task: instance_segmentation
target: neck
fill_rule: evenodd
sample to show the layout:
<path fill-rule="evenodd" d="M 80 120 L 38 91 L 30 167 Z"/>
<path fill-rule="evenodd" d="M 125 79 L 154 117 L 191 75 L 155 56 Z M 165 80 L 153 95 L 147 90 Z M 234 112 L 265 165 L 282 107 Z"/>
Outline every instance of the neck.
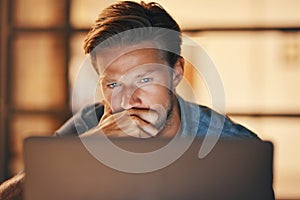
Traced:
<path fill-rule="evenodd" d="M 180 129 L 181 120 L 180 119 L 180 113 L 179 104 L 175 95 L 172 95 L 173 107 L 171 113 L 166 122 L 164 127 L 161 131 L 159 135 L 161 137 L 174 137 Z"/>

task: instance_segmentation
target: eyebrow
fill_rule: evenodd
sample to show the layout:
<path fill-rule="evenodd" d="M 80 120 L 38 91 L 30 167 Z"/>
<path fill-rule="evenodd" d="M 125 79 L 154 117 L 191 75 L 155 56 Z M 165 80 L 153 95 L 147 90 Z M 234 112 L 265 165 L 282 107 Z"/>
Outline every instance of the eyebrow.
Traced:
<path fill-rule="evenodd" d="M 150 70 L 146 72 L 141 74 L 136 75 L 135 78 L 140 78 L 148 75 L 153 73 L 157 71 L 158 70 Z"/>
<path fill-rule="evenodd" d="M 102 81 L 107 83 L 112 82 L 116 82 L 116 79 L 105 76 L 102 74 L 103 75 L 99 76 L 99 82 L 101 82 Z"/>
<path fill-rule="evenodd" d="M 149 69 L 148 71 L 144 72 L 142 72 L 142 73 L 135 76 L 133 77 L 136 78 L 141 78 L 148 75 L 156 72 L 160 70 L 157 69 Z M 100 76 L 99 80 L 101 81 L 110 82 L 117 82 L 118 80 L 114 78 L 108 77 L 101 75 L 103 76 Z"/>

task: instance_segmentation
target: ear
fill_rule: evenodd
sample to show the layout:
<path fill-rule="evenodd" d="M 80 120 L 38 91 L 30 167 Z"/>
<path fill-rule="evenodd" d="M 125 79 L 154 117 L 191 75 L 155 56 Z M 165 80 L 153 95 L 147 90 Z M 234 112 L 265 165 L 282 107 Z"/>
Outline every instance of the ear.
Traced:
<path fill-rule="evenodd" d="M 173 68 L 173 88 L 175 89 L 182 79 L 184 71 L 184 62 L 185 62 L 183 57 L 179 57 Z"/>

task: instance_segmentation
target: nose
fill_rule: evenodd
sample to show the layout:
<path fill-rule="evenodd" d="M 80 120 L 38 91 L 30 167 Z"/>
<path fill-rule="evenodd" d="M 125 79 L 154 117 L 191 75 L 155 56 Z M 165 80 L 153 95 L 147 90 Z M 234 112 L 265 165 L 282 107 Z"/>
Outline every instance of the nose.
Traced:
<path fill-rule="evenodd" d="M 139 92 L 137 87 L 129 86 L 123 86 L 121 93 L 121 107 L 126 110 L 131 108 L 136 107 L 141 104 L 141 100 L 139 96 Z"/>

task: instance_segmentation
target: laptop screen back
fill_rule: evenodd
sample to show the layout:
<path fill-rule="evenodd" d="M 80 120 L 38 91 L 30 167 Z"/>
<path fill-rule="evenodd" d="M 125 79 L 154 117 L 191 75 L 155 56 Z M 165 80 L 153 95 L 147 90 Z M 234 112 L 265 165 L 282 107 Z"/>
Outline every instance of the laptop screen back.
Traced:
<path fill-rule="evenodd" d="M 173 163 L 158 170 L 146 173 L 129 173 L 116 170 L 104 164 L 91 155 L 79 138 L 54 138 L 36 137 L 25 140 L 25 170 L 26 174 L 25 187 L 25 200 L 53 199 L 60 200 L 70 199 L 74 200 L 85 199 L 152 199 L 259 199 L 275 199 L 272 187 L 273 169 L 273 147 L 270 142 L 226 140 L 220 140 L 209 154 L 203 159 L 198 158 L 199 149 L 202 143 L 202 139 L 196 139 L 184 154 Z M 157 150 L 170 142 L 163 139 L 112 139 L 113 143 L 129 151 L 145 152 Z M 84 142 L 96 146 L 106 146 L 101 138 L 88 138 Z M 113 156 L 113 152 L 102 148 L 105 154 Z M 122 162 L 126 162 L 127 158 L 121 157 Z M 140 163 L 141 167 L 147 163 Z"/>

